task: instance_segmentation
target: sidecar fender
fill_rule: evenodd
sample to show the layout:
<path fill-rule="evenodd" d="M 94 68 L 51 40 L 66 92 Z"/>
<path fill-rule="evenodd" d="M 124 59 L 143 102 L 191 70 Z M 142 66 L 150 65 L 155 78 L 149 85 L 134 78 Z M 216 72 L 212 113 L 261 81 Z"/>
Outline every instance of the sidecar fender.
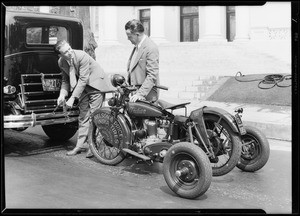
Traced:
<path fill-rule="evenodd" d="M 118 144 L 120 143 L 121 148 L 128 148 L 128 146 L 131 142 L 132 138 L 131 137 L 131 132 L 126 119 L 123 114 L 119 114 L 115 116 L 111 108 L 109 107 L 102 107 L 94 111 L 91 115 L 91 121 L 98 129 L 103 131 L 103 135 L 108 139 L 110 139 L 112 143 Z"/>
<path fill-rule="evenodd" d="M 239 133 L 239 130 L 236 125 L 235 121 L 234 116 L 225 110 L 220 108 L 214 107 L 207 107 L 205 106 L 191 112 L 191 116 L 194 118 L 201 113 L 202 108 L 203 110 L 203 114 L 209 114 L 216 115 L 222 118 L 222 120 L 226 121 L 233 131 L 233 132 L 238 133 Z"/>

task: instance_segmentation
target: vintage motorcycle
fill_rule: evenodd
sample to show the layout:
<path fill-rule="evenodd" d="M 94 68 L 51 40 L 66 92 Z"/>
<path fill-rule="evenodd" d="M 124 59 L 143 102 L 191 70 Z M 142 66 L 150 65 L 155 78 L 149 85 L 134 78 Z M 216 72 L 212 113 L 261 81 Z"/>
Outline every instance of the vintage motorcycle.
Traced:
<path fill-rule="evenodd" d="M 93 112 L 90 118 L 91 128 L 90 126 L 89 139 L 90 147 L 94 155 L 101 163 L 109 165 L 115 165 L 121 162 L 125 158 L 127 154 L 134 156 L 150 164 L 154 162 L 159 162 L 163 163 L 163 175 L 170 189 L 178 195 L 185 198 L 195 198 L 204 194 L 208 189 L 211 183 L 212 175 L 216 176 L 223 175 L 231 171 L 237 164 L 240 159 L 241 153 L 241 135 L 246 134 L 241 121 L 236 120 L 240 115 L 234 116 L 221 109 L 213 107 L 203 107 L 192 111 L 188 117 L 185 112 L 185 116 L 171 114 L 176 109 L 185 108 L 188 103 L 172 104 L 162 100 L 152 103 L 145 101 L 129 102 L 129 95 L 138 89 L 137 86 L 130 86 L 125 82 L 125 78 L 122 75 L 114 74 L 111 79 L 112 85 L 117 88 L 112 98 L 108 101 L 109 107 L 102 107 Z M 162 86 L 156 86 L 156 88 L 167 90 L 167 88 Z M 243 112 L 240 108 L 237 113 Z"/>
<path fill-rule="evenodd" d="M 90 128 L 89 137 L 90 147 L 94 155 L 102 164 L 115 165 L 121 162 L 127 154 L 137 157 L 150 165 L 155 161 L 163 163 L 163 169 L 164 177 L 169 187 L 179 196 L 187 198 L 195 198 L 205 193 L 210 186 L 212 176 L 224 175 L 229 172 L 236 166 L 242 170 L 251 172 L 261 169 L 266 163 L 269 157 L 269 144 L 263 133 L 254 127 L 244 126 L 241 120 L 243 109 L 239 108 L 234 116 L 221 109 L 213 107 L 203 107 L 195 110 L 187 117 L 186 103 L 174 105 L 162 100 L 155 103 L 140 101 L 133 103 L 129 102 L 129 93 L 138 90 L 136 86 L 127 85 L 123 76 L 116 74 L 111 79 L 112 84 L 117 88 L 114 92 L 114 96 L 107 102 L 110 106 L 97 109 L 90 117 Z M 171 114 L 174 109 L 185 108 L 185 116 Z M 64 104 L 64 112 L 67 118 L 68 113 Z M 157 88 L 167 90 L 167 87 L 157 86 Z M 86 95 L 97 93 L 98 91 Z"/>

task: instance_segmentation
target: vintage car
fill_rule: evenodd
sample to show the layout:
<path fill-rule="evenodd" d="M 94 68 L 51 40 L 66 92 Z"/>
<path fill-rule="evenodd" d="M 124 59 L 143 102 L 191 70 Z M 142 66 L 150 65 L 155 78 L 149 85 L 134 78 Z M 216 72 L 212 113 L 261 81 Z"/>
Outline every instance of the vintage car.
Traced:
<path fill-rule="evenodd" d="M 64 39 L 68 41 L 74 49 L 83 49 L 83 28 L 81 20 L 76 18 L 50 14 L 28 12 L 12 11 L 6 11 L 5 22 L 4 66 L 3 83 L 3 109 L 4 129 L 8 129 L 23 130 L 29 127 L 40 125 L 44 131 L 51 139 L 62 140 L 70 139 L 77 131 L 78 116 L 79 112 L 78 108 L 74 108 L 67 110 L 62 107 L 57 108 L 57 97 L 58 99 L 61 83 L 61 72 L 58 66 L 58 55 L 54 50 L 54 44 L 59 40 Z"/>

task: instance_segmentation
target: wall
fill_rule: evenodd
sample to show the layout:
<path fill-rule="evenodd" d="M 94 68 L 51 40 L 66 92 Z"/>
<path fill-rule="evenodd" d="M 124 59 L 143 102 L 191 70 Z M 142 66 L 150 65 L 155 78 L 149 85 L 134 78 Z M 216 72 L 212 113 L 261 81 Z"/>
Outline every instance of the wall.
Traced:
<path fill-rule="evenodd" d="M 178 6 L 167 6 L 165 10 L 166 14 L 165 15 L 165 31 L 166 39 L 170 42 L 179 42 L 180 40 L 180 7 Z"/>
<path fill-rule="evenodd" d="M 268 2 L 262 6 L 250 6 L 250 34 L 251 40 L 257 40 L 288 39 L 290 38 L 291 26 L 291 2 Z"/>

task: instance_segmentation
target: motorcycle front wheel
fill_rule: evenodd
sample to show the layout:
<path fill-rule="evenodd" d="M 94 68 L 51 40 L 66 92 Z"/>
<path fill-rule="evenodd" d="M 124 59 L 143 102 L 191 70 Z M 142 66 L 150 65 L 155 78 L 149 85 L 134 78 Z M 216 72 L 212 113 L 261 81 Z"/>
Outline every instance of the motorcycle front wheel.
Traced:
<path fill-rule="evenodd" d="M 270 152 L 269 144 L 267 139 L 266 137 L 261 131 L 254 127 L 250 126 L 245 126 L 246 134 L 242 136 L 242 153 L 239 161 L 237 165 L 236 166 L 240 169 L 247 172 L 253 172 L 258 170 L 262 168 L 267 162 L 269 158 Z"/>
<path fill-rule="evenodd" d="M 92 122 L 90 126 L 89 143 L 90 148 L 94 156 L 98 159 L 100 163 L 107 165 L 111 165 L 113 166 L 118 164 L 124 160 L 125 156 L 125 155 L 121 150 L 121 140 L 117 139 L 111 128 L 99 128 Z"/>
<path fill-rule="evenodd" d="M 209 139 L 212 144 L 213 150 L 215 154 L 216 158 L 211 161 L 213 176 L 220 176 L 224 175 L 228 173 L 233 169 L 234 169 L 238 162 L 240 158 L 241 154 L 241 140 L 238 134 L 233 132 L 232 128 L 228 124 L 225 120 L 219 121 L 219 116 L 206 114 L 204 117 L 205 124 L 209 138 Z"/>
<path fill-rule="evenodd" d="M 183 142 L 174 145 L 168 150 L 164 158 L 163 165 L 163 172 L 164 178 L 167 184 L 171 190 L 179 196 L 185 198 L 189 199 L 193 199 L 198 197 L 204 194 L 208 189 L 211 183 L 212 179 L 212 170 L 209 159 L 202 149 L 197 146 L 187 142 Z"/>

